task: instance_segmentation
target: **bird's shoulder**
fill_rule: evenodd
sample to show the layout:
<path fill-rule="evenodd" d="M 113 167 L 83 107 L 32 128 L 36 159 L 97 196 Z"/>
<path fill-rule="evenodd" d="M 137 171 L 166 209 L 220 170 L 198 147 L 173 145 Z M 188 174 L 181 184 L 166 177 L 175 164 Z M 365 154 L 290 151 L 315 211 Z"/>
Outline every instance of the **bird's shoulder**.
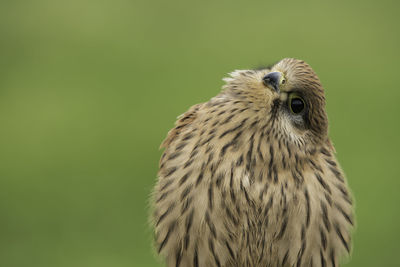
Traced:
<path fill-rule="evenodd" d="M 179 137 L 180 133 L 184 131 L 185 129 L 186 128 L 194 122 L 198 116 L 199 110 L 203 107 L 205 103 L 200 103 L 188 108 L 190 109 L 178 117 L 177 121 L 175 123 L 175 127 L 170 130 L 167 135 L 167 136 L 160 146 L 160 148 L 166 148 L 175 140 Z"/>

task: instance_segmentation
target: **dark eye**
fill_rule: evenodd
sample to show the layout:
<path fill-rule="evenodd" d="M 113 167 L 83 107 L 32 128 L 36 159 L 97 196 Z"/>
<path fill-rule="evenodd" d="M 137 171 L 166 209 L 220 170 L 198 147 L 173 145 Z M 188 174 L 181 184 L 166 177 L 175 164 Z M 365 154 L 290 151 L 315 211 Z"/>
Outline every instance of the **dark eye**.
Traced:
<path fill-rule="evenodd" d="M 304 100 L 300 97 L 296 95 L 294 95 L 290 97 L 289 102 L 290 109 L 294 114 L 298 114 L 302 112 L 304 110 L 305 106 Z"/>

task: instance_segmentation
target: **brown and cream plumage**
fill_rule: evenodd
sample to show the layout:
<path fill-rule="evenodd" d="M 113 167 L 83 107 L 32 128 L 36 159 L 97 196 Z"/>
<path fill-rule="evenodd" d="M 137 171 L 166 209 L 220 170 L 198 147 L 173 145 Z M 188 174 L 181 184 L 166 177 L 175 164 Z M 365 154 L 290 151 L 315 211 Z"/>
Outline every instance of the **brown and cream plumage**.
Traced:
<path fill-rule="evenodd" d="M 349 254 L 351 247 L 351 231 L 353 224 L 352 198 L 342 171 L 337 162 L 334 149 L 328 136 L 328 123 L 325 107 L 324 91 L 317 76 L 305 61 L 287 58 L 267 69 L 235 71 L 227 78 L 222 92 L 208 102 L 196 105 L 180 117 L 162 145 L 165 149 L 160 162 L 159 177 L 153 195 L 154 208 L 153 219 L 157 249 L 169 266 L 338 266 L 342 258 Z"/>

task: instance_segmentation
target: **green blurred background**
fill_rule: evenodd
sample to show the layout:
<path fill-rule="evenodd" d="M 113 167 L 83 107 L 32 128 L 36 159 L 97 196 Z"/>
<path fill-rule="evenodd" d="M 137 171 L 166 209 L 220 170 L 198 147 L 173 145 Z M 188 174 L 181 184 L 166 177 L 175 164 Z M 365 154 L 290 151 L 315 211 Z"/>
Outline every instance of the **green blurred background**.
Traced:
<path fill-rule="evenodd" d="M 152 249 L 152 235 L 147 222 L 149 193 L 155 181 L 160 153 L 158 147 L 178 115 L 195 103 L 206 101 L 220 91 L 223 77 L 232 70 L 250 68 L 275 62 L 284 57 L 294 57 L 306 60 L 318 74 L 326 90 L 331 136 L 356 198 L 358 226 L 354 236 L 354 249 L 352 259 L 346 266 L 400 266 L 400 229 L 399 96 L 400 23 L 398 1 L 288 1 L 284 3 L 261 1 L 183 1 L 74 0 L 70 1 L 39 0 L 33 1 L 4 1 L 0 2 L 0 266 L 10 267 L 17 266 L 161 266 Z"/>

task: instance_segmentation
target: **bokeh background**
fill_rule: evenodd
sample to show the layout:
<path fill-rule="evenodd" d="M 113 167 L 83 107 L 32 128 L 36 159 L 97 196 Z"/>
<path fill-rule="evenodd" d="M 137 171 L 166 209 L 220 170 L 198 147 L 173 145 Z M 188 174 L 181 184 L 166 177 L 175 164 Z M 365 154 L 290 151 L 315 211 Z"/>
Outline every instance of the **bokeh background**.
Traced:
<path fill-rule="evenodd" d="M 358 226 L 354 236 L 354 249 L 352 259 L 346 266 L 400 266 L 399 248 L 400 226 L 399 98 L 400 22 L 398 1 L 284 1 L 196 1 L 60 0 L 10 1 L 3 0 L 0 4 L 0 266 L 51 266 L 80 267 L 97 266 L 162 266 L 152 248 L 152 233 L 147 223 L 149 194 L 155 181 L 160 153 L 158 147 L 177 117 L 195 103 L 206 101 L 219 92 L 227 72 L 273 63 L 284 57 L 294 57 L 306 60 L 317 72 L 326 90 L 331 136 L 356 198 Z"/>

